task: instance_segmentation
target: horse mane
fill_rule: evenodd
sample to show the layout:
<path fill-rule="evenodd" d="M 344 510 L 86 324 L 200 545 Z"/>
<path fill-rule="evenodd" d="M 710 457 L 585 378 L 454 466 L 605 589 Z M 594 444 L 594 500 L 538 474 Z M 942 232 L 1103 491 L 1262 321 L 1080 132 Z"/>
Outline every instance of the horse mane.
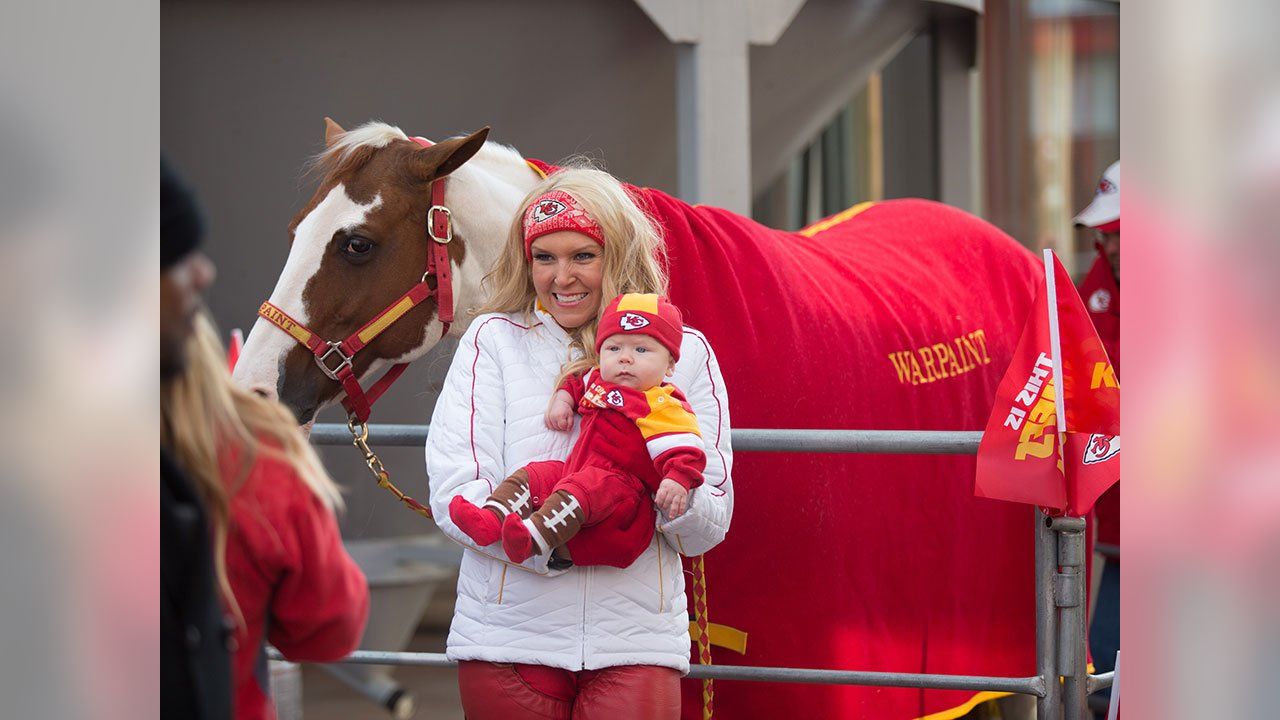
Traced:
<path fill-rule="evenodd" d="M 487 140 L 484 145 L 477 155 L 477 157 L 484 156 L 498 162 L 512 163 L 524 167 L 525 159 L 522 153 L 514 147 L 490 140 Z"/>
<path fill-rule="evenodd" d="M 394 140 L 407 140 L 408 136 L 398 127 L 379 121 L 369 121 L 351 130 L 343 132 L 332 145 L 310 159 L 306 166 L 306 174 L 317 173 L 323 176 L 353 171 L 367 162 L 375 151 L 386 146 Z"/>

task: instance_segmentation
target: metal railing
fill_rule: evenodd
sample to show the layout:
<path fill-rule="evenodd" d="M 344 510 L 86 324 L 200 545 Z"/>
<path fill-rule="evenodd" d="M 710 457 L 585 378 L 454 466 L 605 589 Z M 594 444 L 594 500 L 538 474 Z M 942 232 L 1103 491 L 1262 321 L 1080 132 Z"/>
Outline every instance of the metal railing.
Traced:
<path fill-rule="evenodd" d="M 982 435 L 980 431 L 847 430 L 762 429 L 734 429 L 730 432 L 734 452 L 802 452 L 844 454 L 976 454 Z M 371 424 L 369 428 L 368 444 L 384 446 L 423 447 L 428 434 L 429 425 L 415 424 Z M 323 445 L 348 445 L 351 441 L 351 435 L 347 427 L 341 424 L 316 424 L 311 433 L 312 443 Z"/>
<path fill-rule="evenodd" d="M 1084 518 L 1050 518 L 1035 508 L 1036 675 L 1031 677 L 1000 677 L 717 665 L 692 665 L 689 676 L 693 678 L 1005 692 L 1037 697 L 1037 717 L 1043 720 L 1082 720 L 1088 716 L 1087 695 L 1111 686 L 1113 673 L 1090 675 L 1086 669 L 1086 598 Z M 965 431 L 733 429 L 732 440 L 735 452 L 787 452 L 889 454 L 976 454 L 982 432 Z M 356 651 L 341 662 L 346 663 L 451 667 L 457 664 L 438 653 Z M 369 443 L 377 445 L 423 447 L 430 427 L 426 425 L 384 424 L 369 426 Z M 337 424 L 316 424 L 311 435 L 312 442 L 322 445 L 346 445 L 352 440 L 347 427 Z"/>

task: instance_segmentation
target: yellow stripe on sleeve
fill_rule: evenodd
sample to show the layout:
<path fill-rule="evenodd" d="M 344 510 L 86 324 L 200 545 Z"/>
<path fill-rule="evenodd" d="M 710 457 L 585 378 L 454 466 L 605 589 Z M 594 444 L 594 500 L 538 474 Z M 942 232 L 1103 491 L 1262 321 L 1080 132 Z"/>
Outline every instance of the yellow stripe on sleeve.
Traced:
<path fill-rule="evenodd" d="M 696 416 L 684 408 L 683 404 L 672 395 L 672 388 L 668 386 L 658 386 L 645 391 L 650 411 L 647 416 L 639 418 L 636 422 L 645 440 L 660 435 L 675 433 L 691 433 L 700 436 Z"/>

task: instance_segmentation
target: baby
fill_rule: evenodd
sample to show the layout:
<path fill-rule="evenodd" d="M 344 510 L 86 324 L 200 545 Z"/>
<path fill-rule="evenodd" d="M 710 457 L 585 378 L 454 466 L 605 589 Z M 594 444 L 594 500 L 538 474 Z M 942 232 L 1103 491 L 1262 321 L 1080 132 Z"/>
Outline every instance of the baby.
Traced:
<path fill-rule="evenodd" d="M 503 481 L 479 508 L 459 495 L 450 502 L 450 518 L 481 547 L 501 540 L 505 553 L 514 563 L 561 547 L 582 533 L 570 548 L 574 564 L 627 567 L 649 546 L 655 527 L 654 501 L 672 519 L 686 510 L 689 491 L 701 484 L 706 461 L 696 418 L 681 392 L 663 380 L 674 372 L 683 333 L 682 315 L 666 298 L 651 294 L 623 294 L 613 300 L 602 315 L 595 341 L 600 364 L 580 376 L 569 375 L 552 396 L 546 416 L 547 427 L 564 432 L 572 427 L 575 406 L 583 417 L 581 432 L 567 460 L 530 463 Z"/>

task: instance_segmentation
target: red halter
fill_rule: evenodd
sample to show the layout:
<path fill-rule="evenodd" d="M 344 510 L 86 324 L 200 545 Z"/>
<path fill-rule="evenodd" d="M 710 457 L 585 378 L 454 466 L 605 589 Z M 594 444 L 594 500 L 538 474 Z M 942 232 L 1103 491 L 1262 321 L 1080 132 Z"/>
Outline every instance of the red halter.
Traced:
<path fill-rule="evenodd" d="M 354 356 L 395 322 L 427 298 L 435 297 L 437 306 L 437 316 L 443 325 L 441 338 L 447 333 L 453 320 L 452 274 L 447 246 L 453 238 L 451 213 L 444 203 L 446 178 L 439 178 L 431 184 L 431 205 L 427 213 L 427 233 L 429 238 L 426 269 L 420 281 L 398 299 L 346 339 L 339 341 L 325 341 L 269 301 L 264 301 L 258 311 L 259 315 L 286 332 L 314 354 L 316 363 L 329 378 L 341 384 L 346 394 L 342 403 L 351 418 L 361 424 L 367 423 L 374 403 L 407 368 L 408 363 L 400 363 L 393 366 L 366 391 L 361 386 L 353 368 Z M 413 141 L 425 148 L 433 144 L 422 137 L 413 137 Z M 427 279 L 434 276 L 436 280 L 435 290 L 430 287 Z"/>

